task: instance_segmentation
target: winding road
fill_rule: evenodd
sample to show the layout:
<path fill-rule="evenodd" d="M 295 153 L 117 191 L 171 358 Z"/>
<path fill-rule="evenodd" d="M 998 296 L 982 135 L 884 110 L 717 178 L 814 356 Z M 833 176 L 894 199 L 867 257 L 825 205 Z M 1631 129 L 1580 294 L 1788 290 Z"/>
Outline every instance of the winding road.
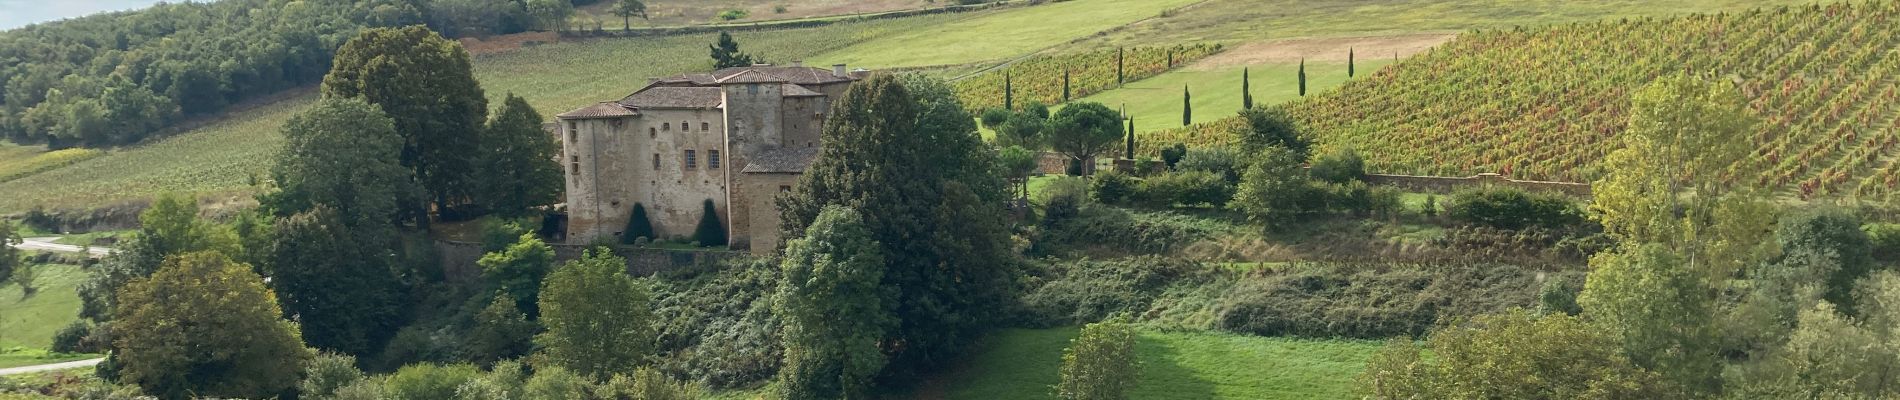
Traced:
<path fill-rule="evenodd" d="M 96 258 L 103 257 L 110 254 L 111 249 L 102 247 L 88 247 L 55 243 L 56 237 L 39 237 L 35 238 L 24 238 L 22 243 L 12 245 L 12 247 L 24 250 L 76 253 L 83 252 L 88 253 L 89 257 Z"/>
<path fill-rule="evenodd" d="M 9 368 L 0 368 L 0 376 L 4 376 L 52 371 L 92 367 L 101 362 L 106 358 L 89 359 L 76 361 Z"/>

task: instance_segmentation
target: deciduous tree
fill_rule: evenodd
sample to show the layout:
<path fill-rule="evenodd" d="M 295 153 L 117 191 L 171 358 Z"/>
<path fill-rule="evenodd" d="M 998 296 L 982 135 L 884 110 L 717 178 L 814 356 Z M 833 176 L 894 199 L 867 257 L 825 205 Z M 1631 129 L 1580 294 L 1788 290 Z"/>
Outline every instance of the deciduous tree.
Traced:
<path fill-rule="evenodd" d="M 596 379 L 604 379 L 618 373 L 630 373 L 646 362 L 654 347 L 654 331 L 647 287 L 626 274 L 626 259 L 612 255 L 605 247 L 585 251 L 580 259 L 563 264 L 547 277 L 540 292 L 539 305 L 544 332 L 536 336 L 535 341 L 548 361 Z"/>
<path fill-rule="evenodd" d="M 1068 156 L 1072 162 L 1081 163 L 1084 174 L 1092 172 L 1096 156 L 1109 150 L 1123 135 L 1120 117 L 1115 111 L 1099 103 L 1086 102 L 1068 105 L 1054 115 L 1048 138 L 1051 148 Z"/>
<path fill-rule="evenodd" d="M 558 201 L 562 186 L 563 175 L 557 160 L 560 150 L 559 143 L 542 128 L 543 118 L 524 99 L 510 93 L 486 128 L 482 130 L 480 155 L 477 160 L 481 178 L 477 181 L 481 190 L 478 201 L 492 211 L 505 217 L 518 217 L 531 215 L 535 207 L 548 206 Z"/>
<path fill-rule="evenodd" d="M 237 263 L 216 252 L 196 252 L 169 258 L 150 278 L 136 280 L 120 291 L 123 306 L 113 327 L 122 381 L 139 385 L 145 392 L 165 398 L 196 396 L 261 398 L 282 396 L 297 384 L 306 364 L 315 354 L 303 345 L 297 324 L 282 319 L 275 296 L 249 266 Z"/>
<path fill-rule="evenodd" d="M 649 18 L 647 12 L 646 5 L 640 0 L 616 0 L 611 11 L 613 15 L 623 17 L 623 30 L 630 30 L 630 18 L 634 16 L 640 16 L 643 20 Z"/>
<path fill-rule="evenodd" d="M 1135 351 L 1136 340 L 1138 335 L 1134 327 L 1125 322 L 1105 321 L 1090 324 L 1082 328 L 1080 335 L 1070 341 L 1070 346 L 1064 349 L 1063 361 L 1060 371 L 1061 380 L 1056 389 L 1058 398 L 1066 400 L 1109 400 L 1126 399 L 1138 381 L 1139 367 Z"/>
<path fill-rule="evenodd" d="M 554 249 L 542 241 L 531 232 L 520 236 L 518 240 L 501 251 L 486 254 L 477 261 L 477 265 L 482 269 L 483 277 L 492 285 L 499 288 L 513 296 L 514 305 L 531 318 L 538 316 L 538 294 L 545 278 L 554 264 Z"/>
<path fill-rule="evenodd" d="M 354 355 L 366 355 L 383 346 L 402 322 L 403 288 L 393 269 L 394 260 L 388 244 L 362 243 L 357 231 L 344 222 L 335 210 L 321 205 L 278 222 L 269 258 L 270 285 L 281 298 L 285 314 L 302 324 L 305 340 L 314 348 Z"/>
<path fill-rule="evenodd" d="M 379 108 L 392 119 L 395 130 L 405 140 L 400 159 L 402 165 L 410 168 L 437 207 L 455 206 L 466 200 L 473 190 L 470 174 L 480 147 L 479 135 L 487 110 L 487 100 L 473 75 L 468 52 L 456 42 L 448 40 L 421 25 L 401 28 L 379 28 L 364 31 L 339 48 L 330 73 L 323 78 L 322 92 L 325 98 L 360 97 Z M 410 216 L 426 223 L 426 203 L 415 202 Z"/>
<path fill-rule="evenodd" d="M 878 375 L 886 362 L 881 346 L 887 332 L 896 326 L 897 320 L 891 311 L 897 288 L 883 286 L 885 262 L 879 244 L 873 240 L 860 215 L 848 208 L 832 205 L 825 208 L 803 237 L 789 242 L 781 267 L 784 275 L 775 303 L 776 313 L 784 322 L 783 345 L 786 357 L 778 378 L 783 397 L 789 399 L 847 399 L 866 398 L 872 394 L 872 379 Z"/>

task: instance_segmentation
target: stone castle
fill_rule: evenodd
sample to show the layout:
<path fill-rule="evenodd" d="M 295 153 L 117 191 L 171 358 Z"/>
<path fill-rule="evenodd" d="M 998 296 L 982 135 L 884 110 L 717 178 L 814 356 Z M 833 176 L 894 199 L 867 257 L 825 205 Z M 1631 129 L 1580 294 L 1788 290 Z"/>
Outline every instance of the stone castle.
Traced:
<path fill-rule="evenodd" d="M 567 217 L 565 230 L 567 243 L 582 244 L 621 239 L 636 203 L 644 207 L 659 239 L 689 239 L 705 212 L 704 201 L 711 200 L 720 221 L 726 224 L 731 248 L 767 253 L 778 247 L 778 211 L 773 200 L 778 192 L 789 191 L 817 154 L 820 132 L 832 100 L 842 96 L 848 86 L 869 74 L 864 70 L 848 71 L 842 63 L 829 70 L 795 64 L 791 66 L 754 65 L 650 80 L 646 86 L 620 100 L 595 104 L 558 115 L 557 129 L 562 141 Z"/>

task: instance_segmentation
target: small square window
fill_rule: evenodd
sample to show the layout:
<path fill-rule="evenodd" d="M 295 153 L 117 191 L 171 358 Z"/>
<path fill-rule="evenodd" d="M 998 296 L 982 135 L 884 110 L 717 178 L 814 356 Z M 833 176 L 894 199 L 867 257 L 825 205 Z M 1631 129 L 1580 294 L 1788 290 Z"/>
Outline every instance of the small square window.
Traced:
<path fill-rule="evenodd" d="M 760 85 L 756 84 L 748 84 L 748 91 L 750 95 L 758 95 L 760 90 Z"/>
<path fill-rule="evenodd" d="M 663 123 L 661 129 L 661 130 L 666 131 L 670 131 L 670 123 Z"/>
<path fill-rule="evenodd" d="M 649 134 L 650 138 L 658 137 L 657 136 L 657 129 L 650 127 L 649 128 Z"/>
<path fill-rule="evenodd" d="M 701 130 L 704 131 L 710 131 L 710 124 L 706 122 L 702 122 L 701 125 Z"/>
<path fill-rule="evenodd" d="M 718 150 L 707 150 L 707 155 L 708 169 L 720 169 L 720 155 Z"/>
<path fill-rule="evenodd" d="M 684 150 L 684 161 L 685 169 L 690 170 L 696 169 L 696 154 L 695 150 L 692 150 Z"/>

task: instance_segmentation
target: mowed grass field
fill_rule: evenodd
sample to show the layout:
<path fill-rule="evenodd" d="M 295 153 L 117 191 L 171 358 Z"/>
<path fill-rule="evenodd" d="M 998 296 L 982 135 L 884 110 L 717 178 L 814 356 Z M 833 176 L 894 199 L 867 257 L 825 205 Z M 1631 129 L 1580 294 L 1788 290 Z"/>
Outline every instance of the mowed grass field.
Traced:
<path fill-rule="evenodd" d="M 1298 64 L 1275 63 L 1262 65 L 1224 67 L 1212 69 L 1180 69 L 1084 98 L 1079 101 L 1101 103 L 1113 109 L 1123 109 L 1135 119 L 1135 129 L 1138 133 L 1182 127 L 1184 86 L 1191 91 L 1194 123 L 1213 121 L 1231 116 L 1242 109 L 1242 79 L 1243 67 L 1251 76 L 1251 88 L 1256 106 L 1277 104 L 1299 98 L 1298 85 Z M 1308 77 L 1308 95 L 1313 95 L 1339 86 L 1348 80 L 1345 63 L 1331 62 L 1309 62 L 1306 66 Z M 1362 77 L 1390 64 L 1392 60 L 1362 60 L 1357 62 L 1356 71 Z"/>
<path fill-rule="evenodd" d="M 1210 0 L 1165 17 L 1147 21 L 1077 44 L 1079 49 L 1200 42 L 1237 43 L 1302 37 L 1353 36 L 1429 32 L 1456 32 L 1474 29 L 1492 29 L 1640 17 L 1658 17 L 1697 13 L 1733 12 L 1761 7 L 1817 4 L 1816 0 L 1606 0 L 1587 1 L 1565 0 Z M 1821 0 L 1817 3 L 1833 3 L 1838 1 Z"/>
<path fill-rule="evenodd" d="M 1144 399 L 1335 399 L 1351 397 L 1352 382 L 1381 343 L 1366 341 L 1315 340 L 1260 337 L 1217 333 L 1143 331 L 1136 348 L 1141 365 L 1139 382 L 1129 398 Z M 1013 329 L 996 332 L 976 354 L 942 383 L 946 399 L 1053 399 L 1053 386 L 1058 383 L 1062 352 L 1079 330 L 1073 327 L 1053 329 Z"/>
<path fill-rule="evenodd" d="M 265 178 L 282 141 L 279 129 L 289 117 L 307 108 L 317 98 L 313 93 L 235 114 L 198 130 L 143 145 L 107 151 L 104 155 L 12 180 L 0 181 L 0 214 L 23 211 L 39 205 L 51 208 L 86 208 L 146 198 L 165 191 L 205 194 L 240 194 L 252 191 L 252 178 Z M 553 115 L 596 102 L 616 100 L 646 84 L 647 78 L 711 69 L 707 46 L 716 40 L 717 33 L 649 38 L 582 40 L 535 46 L 515 51 L 475 57 L 474 70 L 495 107 L 507 93 L 521 95 L 551 121 Z M 882 20 L 769 32 L 741 32 L 734 35 L 744 50 L 776 63 L 810 59 L 812 65 L 828 65 L 832 62 L 811 56 L 896 32 L 915 30 L 963 19 L 982 17 L 981 13 L 957 13 Z M 34 154 L 29 147 L 0 148 L 0 166 Z"/>
<path fill-rule="evenodd" d="M 34 266 L 40 272 L 35 282 L 39 288 L 32 297 L 24 297 L 20 286 L 10 282 L 0 286 L 0 350 L 16 347 L 32 349 L 44 349 L 50 346 L 53 337 L 58 331 L 77 319 L 80 308 L 80 300 L 74 288 L 86 277 L 84 271 L 76 265 L 43 264 Z"/>
<path fill-rule="evenodd" d="M 1164 11 L 1195 3 L 1203 0 L 1078 0 L 1028 7 L 982 12 L 980 16 L 893 34 L 817 57 L 829 63 L 839 62 L 883 68 L 950 65 L 1003 59 L 1038 51 L 1145 19 L 1160 16 Z"/>

